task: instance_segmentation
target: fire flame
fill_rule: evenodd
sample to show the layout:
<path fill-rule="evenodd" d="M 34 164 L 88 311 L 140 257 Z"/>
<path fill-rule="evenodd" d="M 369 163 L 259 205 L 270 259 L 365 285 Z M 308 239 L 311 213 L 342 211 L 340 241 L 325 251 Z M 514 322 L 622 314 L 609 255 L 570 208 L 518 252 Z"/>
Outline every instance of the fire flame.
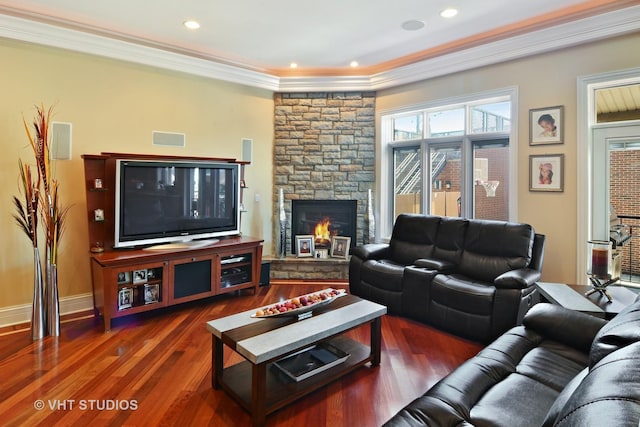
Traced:
<path fill-rule="evenodd" d="M 331 224 L 330 219 L 325 217 L 322 221 L 316 224 L 314 233 L 315 237 L 315 241 L 320 243 L 325 242 L 329 242 L 331 235 L 329 228 Z"/>

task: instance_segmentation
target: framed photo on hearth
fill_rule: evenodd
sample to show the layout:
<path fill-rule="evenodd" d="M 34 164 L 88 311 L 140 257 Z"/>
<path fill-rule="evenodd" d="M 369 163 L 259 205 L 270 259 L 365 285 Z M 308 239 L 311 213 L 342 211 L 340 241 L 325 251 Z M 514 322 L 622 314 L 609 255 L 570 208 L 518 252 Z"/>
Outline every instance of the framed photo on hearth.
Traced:
<path fill-rule="evenodd" d="M 331 257 L 338 258 L 348 258 L 351 237 L 333 236 L 331 244 Z"/>
<path fill-rule="evenodd" d="M 314 235 L 295 235 L 296 243 L 297 257 L 313 257 L 315 251 L 314 242 Z"/>
<path fill-rule="evenodd" d="M 530 155 L 529 191 L 556 192 L 562 192 L 564 185 L 564 154 L 549 154 L 545 155 Z"/>

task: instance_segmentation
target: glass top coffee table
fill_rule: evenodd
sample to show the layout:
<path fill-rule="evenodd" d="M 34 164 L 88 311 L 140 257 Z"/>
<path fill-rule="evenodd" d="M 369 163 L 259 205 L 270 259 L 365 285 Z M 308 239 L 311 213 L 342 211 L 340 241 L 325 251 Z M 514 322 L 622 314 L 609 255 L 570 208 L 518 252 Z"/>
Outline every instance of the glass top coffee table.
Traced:
<path fill-rule="evenodd" d="M 328 304 L 313 311 L 313 315 L 302 320 L 292 317 L 255 318 L 256 309 L 232 315 L 207 322 L 207 330 L 212 333 L 212 388 L 223 389 L 246 410 L 251 414 L 254 427 L 264 425 L 266 415 L 335 380 L 370 362 L 372 366 L 380 365 L 381 341 L 381 318 L 387 311 L 385 306 L 350 295 L 345 295 Z M 350 355 L 343 362 L 298 382 L 294 381 L 273 366 L 274 362 L 306 348 L 321 343 L 327 343 Z M 345 332 L 368 323 L 370 327 L 370 341 L 369 346 L 345 336 Z M 232 366 L 223 367 L 223 354 L 225 345 L 246 359 Z"/>

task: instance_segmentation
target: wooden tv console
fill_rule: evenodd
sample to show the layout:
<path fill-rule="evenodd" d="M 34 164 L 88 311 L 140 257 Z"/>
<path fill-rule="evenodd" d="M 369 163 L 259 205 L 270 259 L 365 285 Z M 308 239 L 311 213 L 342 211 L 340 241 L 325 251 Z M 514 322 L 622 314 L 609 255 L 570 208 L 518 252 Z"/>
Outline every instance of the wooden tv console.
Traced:
<path fill-rule="evenodd" d="M 113 250 L 115 220 L 115 171 L 117 159 L 145 159 L 210 160 L 241 164 L 241 180 L 244 174 L 244 162 L 223 158 L 202 158 L 115 153 L 102 153 L 97 155 L 83 154 L 88 222 L 90 257 L 95 313 L 104 317 L 105 332 L 111 329 L 111 319 L 243 289 L 257 289 L 260 280 L 263 240 L 245 236 L 223 237 L 216 242 L 202 246 L 153 250 L 145 249 L 125 249 Z"/>
<path fill-rule="evenodd" d="M 91 267 L 96 314 L 102 315 L 104 319 L 105 332 L 111 329 L 111 319 L 156 309 L 238 290 L 251 288 L 255 291 L 259 284 L 263 241 L 249 237 L 230 237 L 210 245 L 193 249 L 151 250 L 141 249 L 111 251 L 91 254 Z"/>

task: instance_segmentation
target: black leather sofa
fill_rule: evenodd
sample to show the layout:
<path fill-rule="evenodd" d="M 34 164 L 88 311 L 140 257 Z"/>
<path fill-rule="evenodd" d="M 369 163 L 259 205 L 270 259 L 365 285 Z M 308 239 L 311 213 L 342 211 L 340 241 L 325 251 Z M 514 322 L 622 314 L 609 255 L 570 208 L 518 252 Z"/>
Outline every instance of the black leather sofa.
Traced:
<path fill-rule="evenodd" d="M 546 303 L 537 304 L 525 315 L 522 326 L 514 327 L 437 383 L 422 396 L 411 402 L 385 423 L 384 427 L 430 426 L 498 426 L 621 427 L 638 427 L 640 420 L 640 302 L 636 301 L 608 323 L 604 320 Z"/>
<path fill-rule="evenodd" d="M 442 330 L 479 342 L 487 343 L 520 322 L 528 309 L 540 299 L 535 283 L 540 277 L 543 260 L 545 237 L 535 232 L 531 225 L 509 222 L 407 214 L 402 214 L 397 217 L 389 244 L 368 244 L 354 248 L 349 265 L 349 284 L 351 293 L 386 305 L 390 314 L 402 315 L 432 325 Z"/>

